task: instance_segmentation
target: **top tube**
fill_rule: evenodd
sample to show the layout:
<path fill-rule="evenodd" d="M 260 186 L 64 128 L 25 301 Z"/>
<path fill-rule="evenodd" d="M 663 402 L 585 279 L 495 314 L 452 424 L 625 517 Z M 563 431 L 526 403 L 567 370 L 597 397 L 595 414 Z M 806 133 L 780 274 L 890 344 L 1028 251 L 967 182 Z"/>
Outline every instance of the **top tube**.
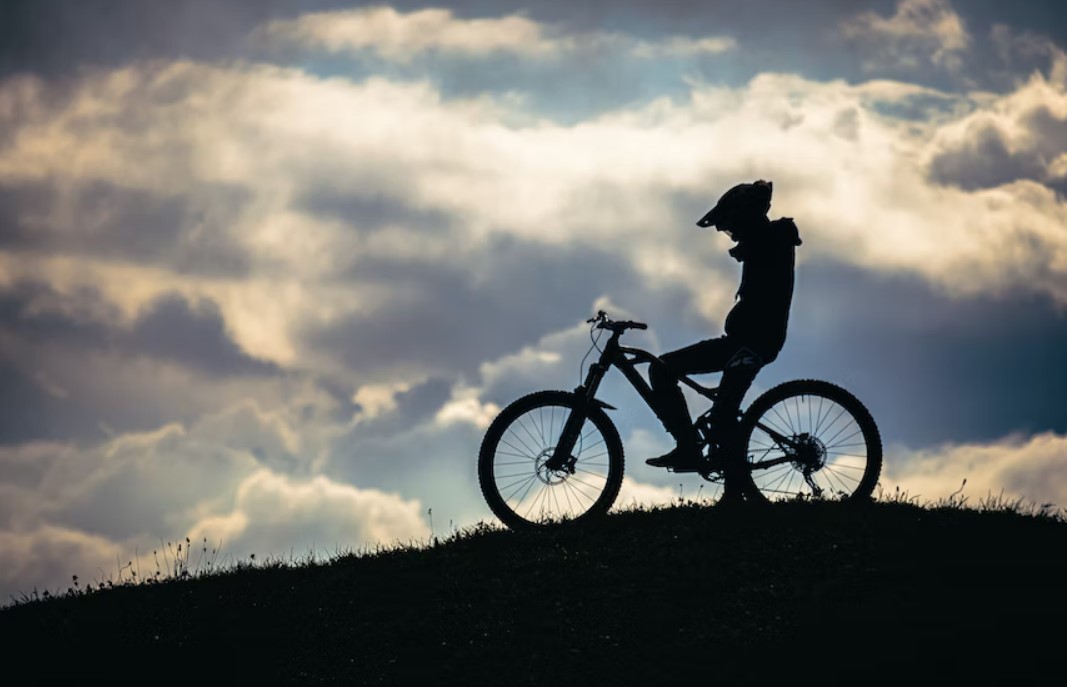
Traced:
<path fill-rule="evenodd" d="M 646 350 L 634 347 L 622 346 L 618 347 L 622 354 L 628 354 L 633 356 L 633 359 L 626 359 L 631 365 L 636 364 L 662 362 L 659 357 Z M 718 390 L 718 386 L 708 387 L 700 384 L 687 375 L 679 375 L 675 374 L 676 379 L 693 389 L 698 393 L 705 397 L 713 400 Z"/>
<path fill-rule="evenodd" d="M 644 330 L 648 328 L 647 324 L 634 321 L 612 321 L 602 309 L 592 318 L 588 319 L 586 323 L 593 323 L 596 328 L 612 331 L 612 338 L 609 347 L 616 346 L 620 354 L 620 359 L 612 361 L 617 366 L 621 364 L 631 369 L 636 364 L 661 362 L 659 357 L 646 350 L 633 347 L 622 346 L 617 343 L 622 334 L 629 329 Z M 701 395 L 713 401 L 719 387 L 706 387 L 696 382 L 688 376 L 684 375 L 673 375 L 680 382 L 685 384 Z"/>

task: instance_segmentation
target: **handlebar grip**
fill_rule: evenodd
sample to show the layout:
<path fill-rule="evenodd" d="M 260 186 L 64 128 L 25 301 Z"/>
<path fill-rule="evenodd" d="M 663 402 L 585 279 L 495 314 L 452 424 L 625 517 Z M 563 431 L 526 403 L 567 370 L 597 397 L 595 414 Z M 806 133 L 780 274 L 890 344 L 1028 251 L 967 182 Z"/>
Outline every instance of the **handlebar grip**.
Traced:
<path fill-rule="evenodd" d="M 644 323 L 634 322 L 632 324 L 634 329 L 645 330 L 648 328 L 648 325 Z"/>

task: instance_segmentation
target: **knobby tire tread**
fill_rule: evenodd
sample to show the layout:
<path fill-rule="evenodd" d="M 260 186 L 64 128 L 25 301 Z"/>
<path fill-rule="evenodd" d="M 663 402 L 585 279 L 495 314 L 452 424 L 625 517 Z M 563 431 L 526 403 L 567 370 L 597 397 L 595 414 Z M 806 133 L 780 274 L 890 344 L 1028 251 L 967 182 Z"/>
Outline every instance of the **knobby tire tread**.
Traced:
<path fill-rule="evenodd" d="M 504 524 L 513 529 L 529 529 L 543 527 L 545 523 L 531 522 L 509 508 L 496 487 L 493 471 L 493 461 L 498 443 L 510 425 L 523 414 L 541 407 L 565 405 L 573 410 L 579 402 L 574 393 L 560 390 L 545 390 L 531 393 L 516 400 L 504 408 L 491 423 L 484 436 L 479 450 L 478 465 L 479 486 L 486 501 L 492 511 Z M 592 422 L 603 435 L 610 463 L 609 475 L 603 491 L 598 499 L 586 512 L 568 521 L 573 524 L 603 515 L 610 509 L 618 495 L 622 483 L 624 470 L 624 454 L 622 441 L 614 424 L 601 407 L 595 407 L 588 412 L 587 421 Z"/>
<path fill-rule="evenodd" d="M 872 415 L 863 403 L 849 391 L 833 383 L 815 379 L 800 379 L 782 383 L 764 392 L 746 410 L 741 422 L 739 441 L 740 459 L 747 463 L 748 445 L 757 420 L 775 404 L 798 395 L 822 396 L 839 404 L 851 413 L 862 430 L 867 443 L 868 454 L 863 478 L 852 494 L 841 500 L 847 502 L 858 502 L 868 500 L 876 488 L 882 467 L 883 451 L 881 435 Z M 739 470 L 738 477 L 748 501 L 759 503 L 769 503 L 769 499 L 759 490 L 749 470 Z"/>

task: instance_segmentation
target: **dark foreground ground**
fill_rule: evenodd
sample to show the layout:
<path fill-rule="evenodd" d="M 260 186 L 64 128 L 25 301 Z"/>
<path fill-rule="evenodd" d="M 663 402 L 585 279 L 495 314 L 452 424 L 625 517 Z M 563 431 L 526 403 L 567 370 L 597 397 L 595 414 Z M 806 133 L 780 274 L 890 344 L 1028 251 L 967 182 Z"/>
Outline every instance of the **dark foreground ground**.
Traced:
<path fill-rule="evenodd" d="M 499 685 L 762 684 L 1064 684 L 1067 668 L 1067 523 L 1060 518 L 956 508 L 934 509 L 901 503 L 852 505 L 795 503 L 754 510 L 689 507 L 617 514 L 585 528 L 525 534 L 483 528 L 454 536 L 434 547 L 339 558 L 329 564 L 235 569 L 198 579 L 122 587 L 80 596 L 25 603 L 0 610 L 0 648 L 6 675 L 23 674 L 16 684 L 385 684 Z"/>

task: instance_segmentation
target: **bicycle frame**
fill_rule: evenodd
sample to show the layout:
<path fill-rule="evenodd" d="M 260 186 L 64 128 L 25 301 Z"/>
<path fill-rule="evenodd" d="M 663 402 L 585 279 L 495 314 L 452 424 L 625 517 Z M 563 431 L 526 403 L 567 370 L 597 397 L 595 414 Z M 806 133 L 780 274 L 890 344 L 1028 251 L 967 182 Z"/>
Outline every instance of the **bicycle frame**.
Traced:
<path fill-rule="evenodd" d="M 611 327 L 612 334 L 596 362 L 591 365 L 582 384 L 575 389 L 574 393 L 585 402 L 581 406 L 586 409 L 598 406 L 610 409 L 614 407 L 596 398 L 596 392 L 606 373 L 613 366 L 619 369 L 649 407 L 655 412 L 655 399 L 651 388 L 635 367 L 641 364 L 664 364 L 657 356 L 645 350 L 621 345 L 619 339 L 625 329 Z M 572 412 L 565 424 L 558 443 L 547 466 L 552 469 L 566 469 L 573 474 L 575 461 L 571 454 L 588 411 L 582 412 Z M 719 387 L 705 387 L 685 375 L 672 375 L 680 382 L 685 384 L 702 396 L 714 402 Z M 757 426 L 777 442 L 794 448 L 798 445 L 794 440 L 757 421 Z M 792 460 L 788 455 L 780 458 L 763 461 L 753 467 L 767 468 Z M 743 415 L 739 410 L 738 419 Z"/>

